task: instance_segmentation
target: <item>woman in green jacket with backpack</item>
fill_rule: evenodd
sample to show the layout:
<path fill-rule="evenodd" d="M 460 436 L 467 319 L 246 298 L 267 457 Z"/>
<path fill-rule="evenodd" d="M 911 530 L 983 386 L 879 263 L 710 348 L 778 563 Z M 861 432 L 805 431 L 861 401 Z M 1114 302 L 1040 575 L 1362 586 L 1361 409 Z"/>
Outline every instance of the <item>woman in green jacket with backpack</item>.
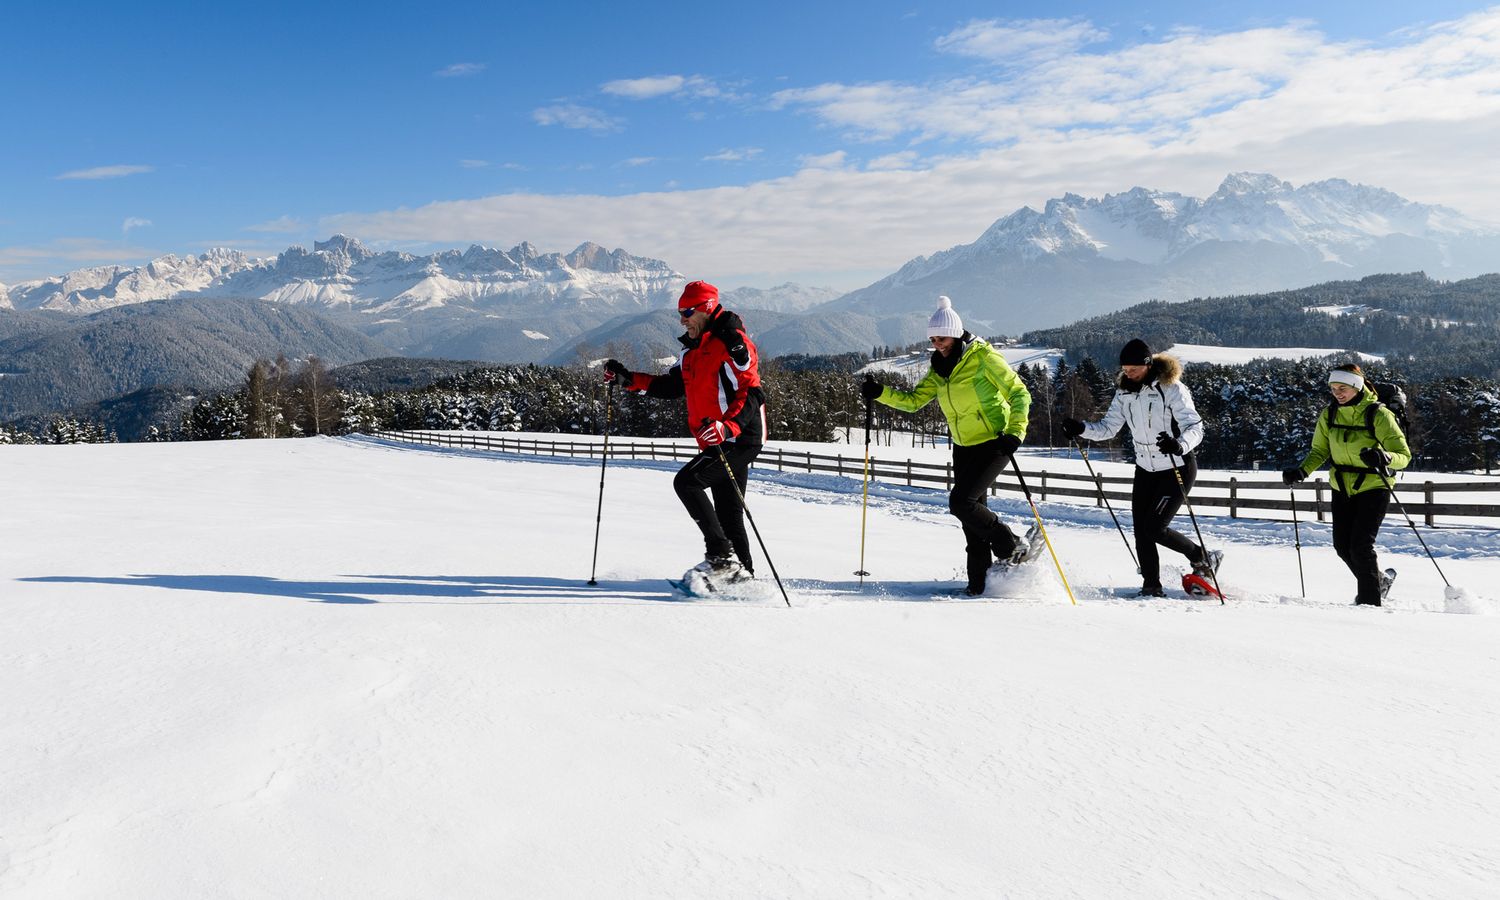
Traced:
<path fill-rule="evenodd" d="M 987 506 L 986 497 L 997 476 L 1009 465 L 1025 434 L 1031 398 L 1026 387 L 1001 354 L 987 342 L 966 331 L 949 298 L 943 295 L 929 322 L 928 335 L 933 347 L 928 373 L 908 392 L 882 386 L 867 374 L 861 389 L 863 397 L 906 412 L 915 412 L 937 399 L 947 419 L 954 461 L 954 485 L 949 498 L 949 512 L 960 520 L 966 539 L 968 592 L 970 596 L 983 593 L 989 568 L 995 559 L 1013 566 L 1034 557 L 1040 542 L 1029 532 L 1024 543 Z"/>
<path fill-rule="evenodd" d="M 1318 418 L 1310 451 L 1300 465 L 1283 470 L 1283 481 L 1289 485 L 1300 482 L 1327 462 L 1331 470 L 1332 539 L 1336 552 L 1356 577 L 1358 588 L 1355 604 L 1380 606 L 1391 581 L 1380 571 L 1374 543 L 1390 502 L 1395 471 L 1403 469 L 1411 462 L 1410 448 L 1394 413 L 1378 398 L 1358 364 L 1350 362 L 1334 368 L 1327 379 L 1333 402 Z"/>

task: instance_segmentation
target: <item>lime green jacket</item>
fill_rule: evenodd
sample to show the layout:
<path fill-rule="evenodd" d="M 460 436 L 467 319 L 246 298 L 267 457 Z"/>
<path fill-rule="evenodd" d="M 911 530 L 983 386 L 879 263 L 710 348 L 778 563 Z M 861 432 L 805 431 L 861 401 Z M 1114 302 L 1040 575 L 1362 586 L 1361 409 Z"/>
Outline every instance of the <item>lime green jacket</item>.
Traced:
<path fill-rule="evenodd" d="M 1391 455 L 1390 468 L 1401 471 L 1412 461 L 1410 448 L 1392 412 L 1384 406 L 1376 411 L 1373 437 L 1367 427 L 1367 406 L 1378 401 L 1375 393 L 1366 386 L 1357 401 L 1347 406 L 1337 406 L 1334 411 L 1334 421 L 1339 427 L 1329 427 L 1327 407 L 1319 412 L 1310 452 L 1300 464 L 1304 475 L 1309 475 L 1328 463 L 1333 471 L 1330 480 L 1332 486 L 1350 496 L 1372 490 L 1386 490 L 1386 481 L 1369 469 L 1359 456 L 1360 450 L 1378 445 Z"/>
<path fill-rule="evenodd" d="M 991 345 L 981 338 L 973 338 L 947 378 L 931 370 L 908 392 L 886 387 L 877 399 L 885 405 L 907 412 L 916 412 L 936 398 L 945 414 L 953 443 L 960 446 L 972 446 L 992 440 L 1002 433 L 1025 438 L 1031 396 L 1017 374 Z"/>

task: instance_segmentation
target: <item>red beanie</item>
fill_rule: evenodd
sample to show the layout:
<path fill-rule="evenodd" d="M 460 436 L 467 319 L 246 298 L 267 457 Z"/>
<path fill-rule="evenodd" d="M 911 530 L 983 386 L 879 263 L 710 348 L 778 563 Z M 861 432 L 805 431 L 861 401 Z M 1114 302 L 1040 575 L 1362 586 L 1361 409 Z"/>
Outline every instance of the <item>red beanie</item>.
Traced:
<path fill-rule="evenodd" d="M 702 305 L 705 312 L 711 312 L 718 303 L 719 291 L 715 286 L 704 281 L 693 281 L 686 285 L 678 301 L 679 310 L 687 309 Z"/>

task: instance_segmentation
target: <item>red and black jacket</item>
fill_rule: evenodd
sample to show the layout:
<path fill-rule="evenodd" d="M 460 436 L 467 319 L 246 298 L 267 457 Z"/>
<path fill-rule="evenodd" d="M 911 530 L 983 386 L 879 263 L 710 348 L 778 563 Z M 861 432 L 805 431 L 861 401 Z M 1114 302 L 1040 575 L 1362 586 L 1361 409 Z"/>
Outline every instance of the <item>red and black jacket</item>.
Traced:
<path fill-rule="evenodd" d="M 763 395 L 758 368 L 758 350 L 743 330 L 743 323 L 737 315 L 719 307 L 696 342 L 685 334 L 679 338 L 685 349 L 676 364 L 663 375 L 634 374 L 625 388 L 663 399 L 686 398 L 689 429 L 696 436 L 704 419 L 723 422 L 730 433 L 729 441 L 751 445 L 763 445 L 767 431 Z"/>

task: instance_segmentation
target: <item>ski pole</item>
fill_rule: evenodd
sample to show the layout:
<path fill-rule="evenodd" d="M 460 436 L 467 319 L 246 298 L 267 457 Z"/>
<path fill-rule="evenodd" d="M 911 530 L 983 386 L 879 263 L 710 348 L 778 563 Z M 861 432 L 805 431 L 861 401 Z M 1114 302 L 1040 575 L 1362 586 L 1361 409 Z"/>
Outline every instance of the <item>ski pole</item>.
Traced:
<path fill-rule="evenodd" d="M 1141 574 L 1141 568 L 1130 542 L 1126 536 L 1111 506 L 1103 489 L 1102 482 L 1094 472 L 1085 449 L 1076 439 L 1070 439 L 1084 461 L 1092 479 L 1094 480 L 1100 496 L 1120 534 L 1130 556 L 1137 569 L 1138 574 Z"/>
<path fill-rule="evenodd" d="M 1299 568 L 1299 582 L 1301 586 L 1301 597 L 1306 600 L 1305 581 L 1303 570 L 1303 564 L 1301 552 L 1300 533 L 1294 489 L 1289 488 L 1289 493 L 1291 500 L 1291 509 L 1294 527 L 1294 543 L 1296 550 Z"/>
<path fill-rule="evenodd" d="M 1171 454 L 1167 454 L 1173 465 L 1173 470 L 1184 504 L 1188 510 L 1200 546 L 1207 560 L 1208 551 L 1191 504 L 1186 487 L 1178 467 L 1177 457 Z M 1212 566 L 1208 566 L 1215 590 L 1219 593 L 1222 606 L 1225 602 L 1225 598 L 1217 580 L 1216 570 Z"/>
<path fill-rule="evenodd" d="M 729 481 L 735 492 L 741 504 L 741 508 L 750 524 L 768 564 L 772 571 L 773 576 L 787 606 L 791 607 L 790 601 L 769 553 L 745 501 L 745 497 L 739 486 L 734 472 L 724 452 L 721 444 L 715 444 L 715 448 L 722 463 L 729 477 Z M 706 417 L 702 420 L 704 425 L 709 424 L 711 420 Z"/>
<path fill-rule="evenodd" d="M 870 474 L 870 435 L 873 419 L 873 406 L 871 400 L 865 399 L 865 455 L 860 547 L 860 561 L 859 568 L 855 573 L 860 579 L 860 584 L 862 587 L 864 578 L 870 574 L 865 568 L 866 529 Z"/>
<path fill-rule="evenodd" d="M 597 586 L 596 573 L 600 528 L 602 521 L 602 501 L 608 454 L 609 441 L 612 419 L 612 401 L 614 389 L 614 385 L 612 381 L 607 387 L 606 415 L 603 448 L 601 455 L 601 469 L 598 508 L 596 512 L 596 530 L 590 580 L 586 582 L 591 586 Z"/>
<path fill-rule="evenodd" d="M 1014 455 L 1012 455 L 1011 460 L 1016 475 L 1042 535 L 1072 604 L 1077 606 L 1077 603 L 1057 555 L 1048 535 L 1038 508 L 1033 500 L 1030 492 Z"/>
<path fill-rule="evenodd" d="M 1426 544 L 1413 520 L 1407 512 L 1397 496 L 1393 483 L 1385 474 L 1385 470 L 1381 468 L 1375 470 L 1390 493 L 1391 497 L 1424 550 L 1434 565 L 1445 584 L 1445 587 L 1451 590 L 1452 586 L 1442 571 L 1435 557 Z"/>

